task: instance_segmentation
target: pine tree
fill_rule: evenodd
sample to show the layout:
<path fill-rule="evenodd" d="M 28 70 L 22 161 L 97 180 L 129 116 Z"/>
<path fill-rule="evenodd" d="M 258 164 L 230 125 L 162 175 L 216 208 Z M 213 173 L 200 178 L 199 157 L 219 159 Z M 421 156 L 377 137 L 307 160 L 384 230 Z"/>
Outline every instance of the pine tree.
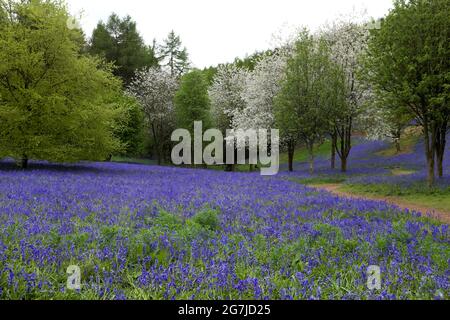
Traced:
<path fill-rule="evenodd" d="M 189 68 L 189 58 L 186 47 L 182 47 L 182 43 L 180 37 L 176 35 L 174 31 L 171 31 L 168 36 L 164 41 L 164 43 L 160 49 L 160 55 L 159 60 L 163 61 L 163 65 L 169 69 L 172 76 L 180 76 L 184 74 Z"/>
<path fill-rule="evenodd" d="M 116 68 L 114 74 L 122 79 L 125 86 L 130 84 L 134 75 L 137 70 L 148 67 L 156 66 L 159 62 L 156 58 L 152 47 L 145 45 L 144 41 L 137 30 L 136 24 L 129 15 L 122 19 L 114 13 L 109 18 L 107 23 L 99 22 L 93 33 L 89 50 L 90 53 L 104 57 L 107 61 L 115 64 Z"/>

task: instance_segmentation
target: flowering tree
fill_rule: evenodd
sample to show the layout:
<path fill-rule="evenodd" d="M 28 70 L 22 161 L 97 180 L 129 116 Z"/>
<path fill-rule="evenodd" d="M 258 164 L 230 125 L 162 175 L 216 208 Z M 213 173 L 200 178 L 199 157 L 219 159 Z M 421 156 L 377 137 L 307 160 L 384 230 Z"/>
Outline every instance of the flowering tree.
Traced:
<path fill-rule="evenodd" d="M 178 87 L 178 83 L 175 77 L 168 73 L 157 68 L 151 68 L 136 72 L 135 77 L 128 89 L 128 93 L 135 98 L 141 105 L 147 120 L 153 139 L 154 150 L 158 158 L 158 164 L 162 163 L 164 154 L 164 150 L 170 138 L 171 129 L 175 119 L 174 114 L 173 99 Z"/>
<path fill-rule="evenodd" d="M 286 51 L 280 51 L 263 58 L 257 63 L 255 69 L 252 73 L 248 73 L 245 82 L 245 86 L 241 96 L 245 103 L 243 110 L 234 110 L 233 114 L 232 129 L 269 129 L 273 128 L 275 119 L 273 110 L 274 100 L 281 88 L 281 81 L 284 77 L 284 73 L 287 60 L 287 56 Z"/>
<path fill-rule="evenodd" d="M 327 28 L 323 35 L 331 46 L 333 60 L 340 66 L 345 76 L 345 90 L 346 94 L 345 103 L 335 114 L 334 126 L 332 132 L 333 144 L 333 148 L 338 154 L 341 160 L 341 169 L 344 173 L 347 169 L 347 160 L 352 147 L 352 141 L 351 141 L 355 118 L 359 116 L 361 112 L 368 95 L 367 87 L 360 80 L 357 75 L 360 67 L 359 60 L 361 55 L 366 51 L 369 35 L 369 28 L 367 24 L 354 22 L 354 17 L 343 18 Z"/>
<path fill-rule="evenodd" d="M 240 112 L 245 108 L 246 103 L 242 96 L 245 89 L 246 82 L 249 72 L 234 65 L 228 65 L 226 66 L 220 66 L 209 90 L 209 94 L 213 116 L 216 126 L 224 132 L 231 127 L 234 116 Z"/>
<path fill-rule="evenodd" d="M 240 68 L 233 64 L 234 65 L 225 65 L 218 68 L 217 73 L 208 92 L 210 99 L 212 115 L 214 121 L 217 128 L 221 130 L 224 135 L 226 135 L 226 131 L 231 128 L 234 116 L 240 112 L 245 108 L 245 102 L 242 96 L 248 74 L 247 70 Z M 234 141 L 234 136 L 227 136 L 224 145 L 228 142 Z M 233 170 L 234 166 L 230 165 L 226 167 L 228 171 Z"/>

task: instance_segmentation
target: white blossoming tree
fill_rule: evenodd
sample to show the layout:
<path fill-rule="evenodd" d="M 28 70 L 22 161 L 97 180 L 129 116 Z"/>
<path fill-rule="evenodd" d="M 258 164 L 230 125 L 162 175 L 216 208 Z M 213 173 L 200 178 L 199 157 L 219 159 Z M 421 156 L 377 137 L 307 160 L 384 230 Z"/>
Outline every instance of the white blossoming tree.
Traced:
<path fill-rule="evenodd" d="M 169 73 L 158 68 L 149 68 L 149 69 L 138 71 L 128 89 L 128 93 L 136 99 L 142 107 L 152 135 L 154 151 L 158 158 L 158 164 L 162 164 L 164 157 L 164 151 L 169 144 L 171 131 L 173 127 L 175 118 L 174 114 L 173 99 L 178 87 L 178 82 L 176 78 Z"/>
<path fill-rule="evenodd" d="M 345 77 L 346 97 L 344 107 L 340 108 L 336 114 L 333 129 L 331 133 L 333 142 L 333 152 L 335 149 L 341 160 L 341 169 L 344 173 L 347 169 L 347 160 L 350 154 L 352 147 L 352 134 L 355 119 L 361 114 L 364 104 L 368 97 L 368 89 L 358 77 L 358 73 L 360 66 L 360 57 L 367 49 L 368 41 L 370 33 L 370 28 L 375 25 L 361 22 L 355 22 L 355 17 L 350 16 L 337 21 L 332 25 L 327 27 L 323 34 L 328 41 L 331 47 L 333 60 L 341 67 Z"/>
<path fill-rule="evenodd" d="M 281 88 L 281 80 L 283 79 L 287 58 L 286 52 L 281 50 L 274 54 L 266 56 L 258 62 L 253 72 L 248 74 L 245 82 L 245 86 L 242 92 L 242 98 L 245 103 L 243 110 L 235 110 L 232 125 L 232 129 L 268 129 L 273 128 L 274 122 L 274 111 L 273 113 L 274 100 Z"/>
<path fill-rule="evenodd" d="M 211 103 L 211 107 L 214 120 L 217 127 L 225 133 L 225 130 L 230 129 L 235 115 L 242 111 L 245 107 L 246 102 L 243 98 L 243 93 L 245 89 L 246 80 L 249 72 L 234 65 L 225 65 L 219 67 L 217 73 L 209 90 L 209 95 Z"/>

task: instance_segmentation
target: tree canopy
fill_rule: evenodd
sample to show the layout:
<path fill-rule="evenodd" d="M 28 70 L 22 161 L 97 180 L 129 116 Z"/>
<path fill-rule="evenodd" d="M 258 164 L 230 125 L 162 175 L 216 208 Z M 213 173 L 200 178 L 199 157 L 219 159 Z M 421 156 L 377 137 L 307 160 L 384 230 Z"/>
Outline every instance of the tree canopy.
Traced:
<path fill-rule="evenodd" d="M 28 159 L 37 159 L 64 162 L 83 160 L 104 160 L 113 152 L 120 149 L 120 143 L 113 133 L 118 110 L 111 105 L 120 87 L 120 83 L 112 74 L 109 66 L 98 60 L 81 54 L 81 31 L 69 29 L 67 23 L 69 16 L 64 5 L 57 2 L 34 0 L 23 2 L 6 2 L 1 0 L 0 53 L 0 157 L 8 156 L 21 160 L 25 167 Z"/>
<path fill-rule="evenodd" d="M 158 61 L 154 52 L 154 48 L 146 45 L 143 39 L 137 30 L 136 24 L 129 15 L 121 19 L 117 14 L 112 14 L 106 23 L 100 21 L 93 32 L 89 48 L 89 53 L 103 57 L 109 62 L 113 63 L 116 67 L 113 73 L 122 79 L 125 86 L 130 84 L 136 70 L 144 68 L 158 65 Z"/>
<path fill-rule="evenodd" d="M 428 180 L 430 186 L 434 183 L 435 175 L 435 161 L 437 156 L 440 176 L 442 172 L 442 161 L 446 142 L 445 137 L 447 132 L 450 115 L 450 106 L 449 102 L 450 94 L 449 86 L 450 72 L 450 2 L 446 0 L 395 0 L 394 9 L 384 19 L 379 30 L 373 30 L 371 39 L 365 61 L 367 79 L 379 99 L 387 99 L 393 102 L 386 106 L 395 110 L 406 107 L 423 129 L 425 140 L 425 152 L 428 164 Z"/>

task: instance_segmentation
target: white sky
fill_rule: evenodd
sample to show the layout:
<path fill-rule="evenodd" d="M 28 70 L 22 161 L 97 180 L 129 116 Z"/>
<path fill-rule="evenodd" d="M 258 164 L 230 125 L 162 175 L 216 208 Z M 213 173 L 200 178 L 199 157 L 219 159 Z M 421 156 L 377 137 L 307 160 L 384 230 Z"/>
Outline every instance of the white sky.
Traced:
<path fill-rule="evenodd" d="M 333 20 L 340 14 L 350 13 L 355 10 L 359 12 L 366 10 L 369 17 L 379 18 L 385 15 L 392 6 L 392 0 L 206 0 L 67 0 L 71 14 L 78 16 L 82 13 L 81 24 L 88 37 L 99 20 L 106 20 L 111 13 L 115 12 L 121 16 L 128 14 L 137 22 L 137 27 L 147 44 L 151 44 L 154 38 L 160 43 L 172 29 L 180 36 L 190 55 L 190 59 L 194 66 L 201 68 L 222 63 L 233 61 L 235 57 L 243 57 L 247 54 L 251 54 L 258 50 L 265 50 L 274 46 L 274 35 L 286 37 L 295 29 L 304 26 L 314 30 L 325 23 Z"/>

